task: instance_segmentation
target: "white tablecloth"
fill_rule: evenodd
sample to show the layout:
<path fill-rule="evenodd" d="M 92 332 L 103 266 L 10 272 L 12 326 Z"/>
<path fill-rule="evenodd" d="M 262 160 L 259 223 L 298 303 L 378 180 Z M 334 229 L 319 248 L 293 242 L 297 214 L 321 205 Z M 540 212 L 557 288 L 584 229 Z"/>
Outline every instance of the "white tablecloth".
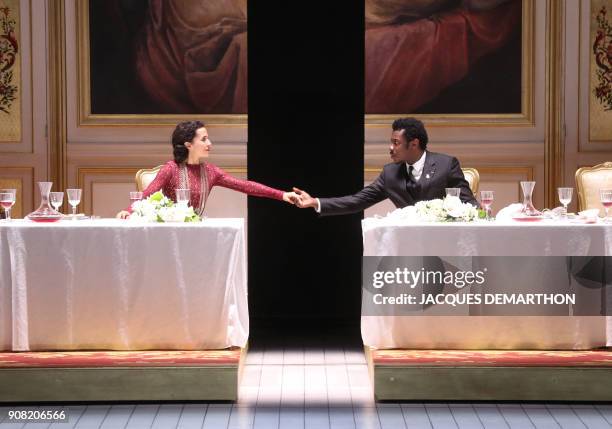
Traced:
<path fill-rule="evenodd" d="M 600 224 L 591 225 L 553 222 L 523 223 L 514 222 L 458 223 L 424 223 L 412 225 L 400 225 L 385 219 L 366 218 L 362 221 L 364 248 L 364 256 L 612 256 L 612 225 Z M 588 349 L 612 344 L 612 318 L 600 316 L 370 316 L 362 315 L 361 327 L 364 344 L 378 348 L 458 349 Z"/>
<path fill-rule="evenodd" d="M 248 314 L 244 219 L 209 219 L 197 224 L 143 224 L 109 219 L 97 220 L 62 221 L 56 224 L 38 224 L 25 220 L 0 223 L 0 350 L 95 349 L 129 350 L 148 349 L 216 349 L 245 345 L 248 337 Z"/>

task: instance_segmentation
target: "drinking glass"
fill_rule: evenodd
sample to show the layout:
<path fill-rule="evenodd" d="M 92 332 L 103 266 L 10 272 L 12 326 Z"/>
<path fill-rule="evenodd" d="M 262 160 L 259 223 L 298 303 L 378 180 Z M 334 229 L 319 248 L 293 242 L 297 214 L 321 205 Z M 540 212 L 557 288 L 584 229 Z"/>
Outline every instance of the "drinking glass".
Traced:
<path fill-rule="evenodd" d="M 10 212 L 12 207 L 15 203 L 16 197 L 16 189 L 0 189 L 0 205 L 5 211 L 7 220 L 11 220 Z"/>
<path fill-rule="evenodd" d="M 79 204 L 81 200 L 82 189 L 66 189 L 67 197 L 68 197 L 68 201 L 72 208 L 72 214 L 73 218 L 76 217 L 76 208 Z"/>
<path fill-rule="evenodd" d="M 130 194 L 130 205 L 134 203 L 135 201 L 139 201 L 143 199 L 143 192 L 137 191 L 131 191 Z"/>
<path fill-rule="evenodd" d="M 486 214 L 486 219 L 489 220 L 491 219 L 491 206 L 494 200 L 494 191 L 488 191 L 484 190 L 480 192 L 481 204 L 485 210 Z"/>
<path fill-rule="evenodd" d="M 59 208 L 62 206 L 64 197 L 64 192 L 50 192 L 49 197 L 50 204 L 53 206 L 56 211 L 59 211 Z"/>
<path fill-rule="evenodd" d="M 182 188 L 178 188 L 180 189 L 176 189 L 176 194 L 177 204 L 184 206 L 188 206 L 190 199 L 190 189 Z"/>
<path fill-rule="evenodd" d="M 605 222 L 609 222 L 609 216 L 608 211 L 612 206 L 612 189 L 601 189 L 600 192 L 600 200 L 605 210 L 605 216 L 604 220 Z"/>
<path fill-rule="evenodd" d="M 446 194 L 446 196 L 450 196 L 459 197 L 460 195 L 460 188 L 445 188 Z"/>
<path fill-rule="evenodd" d="M 563 213 L 561 217 L 563 219 L 567 219 L 567 207 L 571 201 L 572 200 L 573 192 L 573 188 L 569 187 L 559 187 L 558 190 L 558 195 L 560 203 L 563 205 L 564 209 Z"/>
<path fill-rule="evenodd" d="M 542 214 L 533 206 L 532 197 L 533 191 L 535 187 L 536 181 L 521 181 L 520 183 L 523 193 L 524 198 L 523 203 L 522 213 L 527 216 L 536 216 Z"/>

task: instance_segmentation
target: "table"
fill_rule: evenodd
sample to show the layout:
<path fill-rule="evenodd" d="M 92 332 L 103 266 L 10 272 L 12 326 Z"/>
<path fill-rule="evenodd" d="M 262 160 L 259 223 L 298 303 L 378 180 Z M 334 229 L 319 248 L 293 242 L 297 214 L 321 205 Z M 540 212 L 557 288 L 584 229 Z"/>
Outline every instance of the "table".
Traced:
<path fill-rule="evenodd" d="M 0 350 L 71 350 L 94 349 L 125 350 L 168 349 L 219 349 L 234 346 L 245 347 L 249 331 L 244 219 L 207 219 L 200 223 L 148 224 L 110 219 L 96 220 L 63 220 L 55 224 L 39 224 L 26 220 L 0 221 Z"/>
<path fill-rule="evenodd" d="M 386 219 L 367 218 L 362 221 L 364 250 L 365 256 L 612 256 L 612 225 L 602 223 L 589 225 L 547 221 L 526 224 L 514 221 L 466 223 L 423 223 L 408 225 Z M 361 327 L 364 344 L 377 348 L 442 349 L 586 349 L 612 345 L 612 318 L 603 316 L 370 316 L 362 314 Z"/>

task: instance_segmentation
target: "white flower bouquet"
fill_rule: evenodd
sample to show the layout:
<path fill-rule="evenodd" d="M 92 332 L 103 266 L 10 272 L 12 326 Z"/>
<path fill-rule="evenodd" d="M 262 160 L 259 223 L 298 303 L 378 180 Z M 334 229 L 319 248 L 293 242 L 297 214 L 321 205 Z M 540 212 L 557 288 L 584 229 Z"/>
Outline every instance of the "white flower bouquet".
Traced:
<path fill-rule="evenodd" d="M 408 206 L 404 208 L 398 209 L 388 214 L 387 218 L 395 220 L 414 222 L 470 222 L 479 218 L 479 210 L 471 204 L 461 202 L 460 198 L 455 196 L 448 196 L 443 199 L 437 199 L 417 202 L 414 206 Z"/>
<path fill-rule="evenodd" d="M 201 220 L 191 206 L 176 204 L 160 191 L 158 191 L 147 198 L 143 200 L 137 201 L 132 204 L 132 213 L 129 220 L 151 222 L 197 222 Z"/>

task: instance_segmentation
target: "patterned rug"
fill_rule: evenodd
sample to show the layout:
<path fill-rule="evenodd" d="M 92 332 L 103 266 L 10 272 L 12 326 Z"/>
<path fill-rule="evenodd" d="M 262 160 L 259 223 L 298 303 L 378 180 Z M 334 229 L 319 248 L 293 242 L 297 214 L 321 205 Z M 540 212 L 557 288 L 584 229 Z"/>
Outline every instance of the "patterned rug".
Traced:
<path fill-rule="evenodd" d="M 510 366 L 531 367 L 572 367 L 576 366 L 597 367 L 612 367 L 612 351 L 512 351 L 496 351 L 484 350 L 480 351 L 446 350 L 371 350 L 374 365 L 428 366 L 481 366 L 506 367 Z"/>
<path fill-rule="evenodd" d="M 241 352 L 240 347 L 222 350 L 192 351 L 93 351 L 49 352 L 0 352 L 0 368 L 29 367 L 75 367 L 79 368 L 94 367 L 181 367 L 221 366 L 226 365 L 237 366 L 240 360 Z"/>

